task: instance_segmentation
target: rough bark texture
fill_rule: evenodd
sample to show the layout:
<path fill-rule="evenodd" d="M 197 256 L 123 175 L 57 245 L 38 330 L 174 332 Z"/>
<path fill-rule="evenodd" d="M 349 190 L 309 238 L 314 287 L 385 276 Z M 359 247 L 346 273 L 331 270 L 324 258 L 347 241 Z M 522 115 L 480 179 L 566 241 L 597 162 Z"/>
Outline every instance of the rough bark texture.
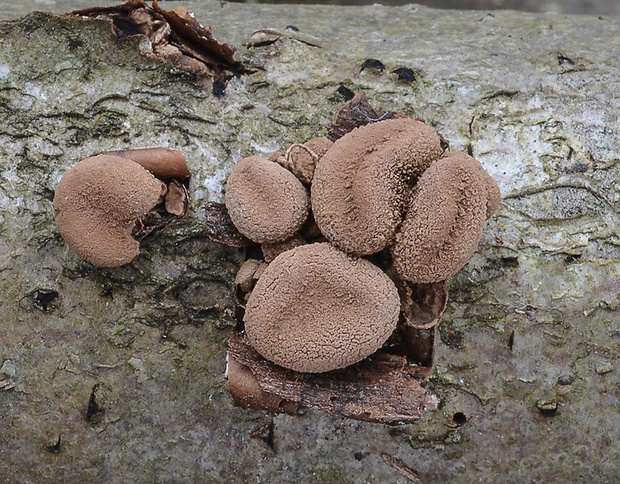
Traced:
<path fill-rule="evenodd" d="M 506 482 L 610 482 L 616 479 L 620 452 L 620 242 L 619 225 L 620 193 L 619 18 L 517 14 L 513 12 L 443 12 L 419 8 L 225 5 L 195 1 L 186 4 L 202 23 L 215 27 L 215 39 L 238 46 L 238 58 L 255 67 L 257 73 L 231 80 L 223 97 L 213 97 L 210 77 L 192 78 L 142 54 L 149 46 L 139 39 L 116 40 L 108 23 L 34 14 L 20 21 L 0 24 L 0 479 L 6 482 L 370 482 L 496 482 L 498 475 Z M 312 411 L 290 417 L 232 407 L 225 376 L 225 342 L 233 328 L 234 278 L 243 253 L 214 244 L 201 234 L 204 202 L 221 200 L 222 180 L 241 156 L 263 155 L 323 134 L 344 102 L 338 87 L 365 91 L 375 106 L 424 118 L 450 140 L 453 150 L 470 150 L 498 182 L 505 198 L 470 263 L 449 282 L 450 301 L 439 328 L 428 392 L 435 402 L 418 423 L 394 427 L 354 421 Z M 191 171 L 192 212 L 182 221 L 145 240 L 141 256 L 121 269 L 97 269 L 73 255 L 55 230 L 51 199 L 61 175 L 81 158 L 105 151 L 161 145 L 184 151 Z M 274 43 L 248 51 L 241 45 L 255 30 L 272 27 Z M 104 411 L 85 419 L 94 384 L 97 403 Z M 359 70 L 367 58 L 378 59 L 385 67 Z"/>

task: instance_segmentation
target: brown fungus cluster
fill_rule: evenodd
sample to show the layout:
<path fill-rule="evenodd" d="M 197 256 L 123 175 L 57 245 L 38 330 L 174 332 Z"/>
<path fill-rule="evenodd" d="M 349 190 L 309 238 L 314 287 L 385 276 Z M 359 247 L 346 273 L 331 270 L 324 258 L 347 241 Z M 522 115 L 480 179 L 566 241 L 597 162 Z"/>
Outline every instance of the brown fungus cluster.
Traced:
<path fill-rule="evenodd" d="M 101 154 L 81 161 L 64 174 L 55 192 L 53 204 L 56 224 L 60 234 L 74 252 L 84 260 L 101 267 L 118 267 L 129 263 L 140 253 L 139 241 L 151 233 L 184 216 L 188 205 L 187 183 L 190 175 L 182 152 L 160 148 L 151 148 Z"/>
<path fill-rule="evenodd" d="M 326 388 L 344 381 L 340 370 L 365 360 L 378 362 L 390 355 L 405 355 L 408 362 L 430 367 L 432 352 L 432 329 L 439 321 L 448 301 L 444 281 L 462 269 L 479 244 L 484 223 L 498 207 L 501 199 L 497 185 L 476 159 L 463 153 L 446 153 L 447 141 L 423 121 L 371 108 L 363 94 L 357 96 L 341 111 L 327 138 L 316 138 L 265 159 L 253 156 L 240 161 L 228 179 L 226 190 L 226 207 L 207 206 L 207 220 L 232 219 L 221 234 L 211 223 L 207 228 L 210 237 L 237 247 L 240 236 L 261 244 L 262 258 L 244 264 L 236 280 L 244 309 L 241 335 L 230 339 L 230 367 L 252 366 L 251 373 L 267 387 L 274 389 L 273 374 L 287 381 L 279 386 L 280 395 L 287 395 L 296 378 L 271 367 L 268 372 L 256 358 L 242 349 L 245 341 L 266 360 L 294 372 L 309 374 L 327 372 L 334 377 Z M 240 390 L 241 380 L 234 375 L 230 379 L 232 392 L 256 403 L 256 396 Z M 392 368 L 388 372 L 392 382 L 401 381 Z M 303 401 L 303 391 L 293 398 Z M 396 386 L 383 390 L 398 393 Z M 347 374 L 346 379 L 354 378 L 355 372 Z"/>

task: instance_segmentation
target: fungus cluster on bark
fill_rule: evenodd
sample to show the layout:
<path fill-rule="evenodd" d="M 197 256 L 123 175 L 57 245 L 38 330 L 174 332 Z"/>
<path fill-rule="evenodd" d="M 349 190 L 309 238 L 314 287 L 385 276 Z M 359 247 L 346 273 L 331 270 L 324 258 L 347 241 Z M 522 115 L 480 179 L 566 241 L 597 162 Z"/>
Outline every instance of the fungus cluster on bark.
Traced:
<path fill-rule="evenodd" d="M 458 272 L 477 248 L 484 224 L 501 203 L 499 188 L 477 160 L 466 154 L 446 152 L 447 142 L 425 122 L 371 108 L 363 95 L 358 95 L 342 110 L 335 125 L 330 128 L 330 138 L 318 138 L 290 147 L 285 154 L 275 153 L 269 160 L 254 156 L 241 160 L 231 173 L 226 186 L 226 207 L 232 223 L 244 237 L 261 246 L 263 259 L 246 263 L 237 282 L 244 303 L 243 336 L 231 339 L 231 349 L 238 369 L 240 341 L 244 341 L 267 360 L 293 372 L 341 374 L 336 371 L 360 362 L 383 347 L 407 357 L 409 362 L 430 366 L 432 339 L 421 342 L 420 336 L 438 323 L 448 300 L 444 281 Z M 240 395 L 238 374 L 229 375 L 232 395 Z M 233 233 L 224 237 L 215 230 L 207 231 L 218 240 L 237 237 Z M 212 205 L 207 210 L 208 219 L 219 209 Z M 255 376 L 261 373 L 253 362 Z"/>
<path fill-rule="evenodd" d="M 53 203 L 56 224 L 60 234 L 74 252 L 86 261 L 101 267 L 118 267 L 130 262 L 140 253 L 139 242 L 151 233 L 184 216 L 188 205 L 187 184 L 190 176 L 185 158 L 181 152 L 162 148 L 150 148 L 106 153 L 82 160 L 64 174 L 55 192 Z"/>

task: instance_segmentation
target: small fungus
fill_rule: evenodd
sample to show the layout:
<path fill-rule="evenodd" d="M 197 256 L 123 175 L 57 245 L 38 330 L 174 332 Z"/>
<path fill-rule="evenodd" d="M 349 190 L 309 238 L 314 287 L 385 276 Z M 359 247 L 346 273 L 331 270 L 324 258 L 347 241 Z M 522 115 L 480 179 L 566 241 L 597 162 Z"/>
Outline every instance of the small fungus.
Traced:
<path fill-rule="evenodd" d="M 233 223 L 240 233 L 256 243 L 274 243 L 281 242 L 293 236 L 303 225 L 308 217 L 309 207 L 309 198 L 306 190 L 298 179 L 290 172 L 278 164 L 258 156 L 253 156 L 239 160 L 227 180 L 225 196 L 228 213 Z"/>
<path fill-rule="evenodd" d="M 407 118 L 398 118 L 366 125 L 352 131 L 336 141 L 323 157 L 316 168 L 311 189 L 312 207 L 317 224 L 325 237 L 340 249 L 355 255 L 366 255 L 379 252 L 390 243 L 402 219 L 411 188 L 417 179 L 443 152 L 439 135 L 425 123 Z"/>
<path fill-rule="evenodd" d="M 272 244 L 268 243 L 261 244 L 261 249 L 265 262 L 270 263 L 279 255 L 298 246 L 303 245 L 307 243 L 301 236 L 297 235 L 293 237 L 282 242 Z"/>
<path fill-rule="evenodd" d="M 56 222 L 60 234 L 74 252 L 85 260 L 102 267 L 117 267 L 131 262 L 139 253 L 139 243 L 132 235 L 135 226 L 146 214 L 158 204 L 161 195 L 165 190 L 161 181 L 157 179 L 147 170 L 131 160 L 111 155 L 99 155 L 81 161 L 64 175 L 56 190 L 53 202 Z"/>
<path fill-rule="evenodd" d="M 326 242 L 301 246 L 279 255 L 266 269 L 258 281 L 248 301 L 244 319 L 246 335 L 254 348 L 265 358 L 283 367 L 300 372 L 318 373 L 346 367 L 360 361 L 380 348 L 397 326 L 400 304 L 398 292 L 394 284 L 384 272 L 366 260 L 352 258 Z"/>
<path fill-rule="evenodd" d="M 477 248 L 485 221 L 497 208 L 501 200 L 499 189 L 494 181 L 482 167 L 478 161 L 464 153 L 450 153 L 430 166 L 420 178 L 413 192 L 407 214 L 391 249 L 396 270 L 403 279 L 417 283 L 432 283 L 442 281 L 456 274 L 465 264 Z"/>
<path fill-rule="evenodd" d="M 185 157 L 180 151 L 162 148 L 143 149 L 108 152 L 82 161 L 64 175 L 56 191 L 54 202 L 56 222 L 60 233 L 68 244 L 79 256 L 96 265 L 104 267 L 115 267 L 129 263 L 139 252 L 139 242 L 151 233 L 184 216 L 188 209 L 189 199 L 187 188 L 190 176 Z"/>
<path fill-rule="evenodd" d="M 316 166 L 322 157 L 334 143 L 326 137 L 316 137 L 302 144 L 295 144 L 290 147 L 284 156 L 279 156 L 274 160 L 290 171 L 304 184 L 309 185 L 312 181 Z"/>

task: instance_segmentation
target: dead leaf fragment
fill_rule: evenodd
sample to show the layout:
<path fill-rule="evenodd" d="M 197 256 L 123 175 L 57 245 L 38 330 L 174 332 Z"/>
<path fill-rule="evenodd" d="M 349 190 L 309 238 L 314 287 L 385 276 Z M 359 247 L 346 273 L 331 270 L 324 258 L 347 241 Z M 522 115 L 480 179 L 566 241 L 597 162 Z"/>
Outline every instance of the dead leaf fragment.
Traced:
<path fill-rule="evenodd" d="M 406 117 L 404 114 L 385 111 L 379 108 L 373 108 L 363 92 L 359 92 L 339 111 L 336 121 L 328 129 L 328 137 L 331 141 L 335 141 L 354 129 L 367 124 L 373 123 L 387 119 Z"/>
<path fill-rule="evenodd" d="M 109 7 L 92 7 L 71 12 L 67 15 L 72 17 L 103 18 L 111 21 L 114 31 L 119 38 L 142 35 L 148 38 L 152 46 L 152 56 L 166 60 L 179 70 L 195 75 L 202 72 L 214 75 L 214 94 L 220 95 L 229 79 L 247 72 L 245 68 L 234 59 L 234 49 L 231 45 L 218 42 L 213 37 L 213 29 L 202 25 L 181 6 L 169 11 L 162 9 L 156 0 L 149 6 L 142 0 L 130 0 L 123 4 Z"/>

